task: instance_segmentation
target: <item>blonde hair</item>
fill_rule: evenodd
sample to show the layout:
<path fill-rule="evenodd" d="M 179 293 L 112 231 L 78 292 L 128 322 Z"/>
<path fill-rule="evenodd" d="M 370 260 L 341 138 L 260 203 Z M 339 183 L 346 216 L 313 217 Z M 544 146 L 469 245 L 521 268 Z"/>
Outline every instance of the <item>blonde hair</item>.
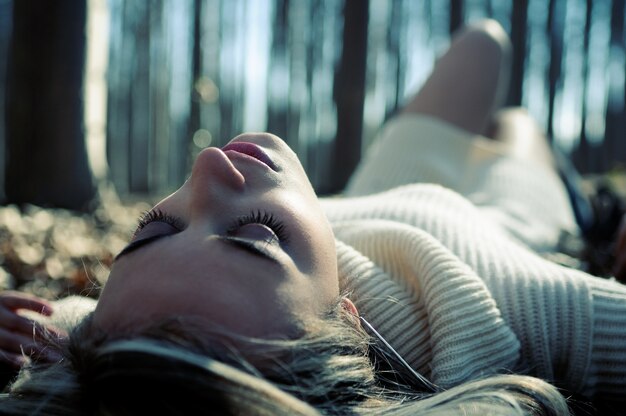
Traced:
<path fill-rule="evenodd" d="M 205 322 L 179 318 L 165 321 L 133 334 L 120 334 L 113 338 L 96 330 L 88 317 L 71 335 L 67 342 L 57 346 L 65 359 L 51 365 L 37 364 L 23 370 L 9 392 L 0 399 L 0 413 L 16 415 L 78 415 L 191 414 L 200 409 L 210 409 L 214 414 L 235 415 L 344 415 L 348 414 L 433 415 L 456 413 L 470 414 L 569 415 L 565 399 L 554 387 L 538 379 L 526 376 L 504 375 L 470 382 L 436 394 L 414 391 L 398 382 L 383 383 L 370 358 L 373 342 L 341 312 L 333 312 L 331 317 L 308 323 L 306 333 L 297 339 L 268 340 L 244 338 Z"/>

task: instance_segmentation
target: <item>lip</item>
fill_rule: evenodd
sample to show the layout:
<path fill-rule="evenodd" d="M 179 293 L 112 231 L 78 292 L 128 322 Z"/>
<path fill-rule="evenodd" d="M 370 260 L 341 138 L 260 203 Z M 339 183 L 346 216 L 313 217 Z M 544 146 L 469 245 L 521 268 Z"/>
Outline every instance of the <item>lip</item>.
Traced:
<path fill-rule="evenodd" d="M 272 170 L 277 171 L 277 167 L 269 156 L 261 147 L 253 143 L 247 142 L 237 141 L 239 142 L 232 142 L 223 147 L 222 150 L 225 153 L 230 151 L 242 154 L 253 158 L 264 164 Z"/>

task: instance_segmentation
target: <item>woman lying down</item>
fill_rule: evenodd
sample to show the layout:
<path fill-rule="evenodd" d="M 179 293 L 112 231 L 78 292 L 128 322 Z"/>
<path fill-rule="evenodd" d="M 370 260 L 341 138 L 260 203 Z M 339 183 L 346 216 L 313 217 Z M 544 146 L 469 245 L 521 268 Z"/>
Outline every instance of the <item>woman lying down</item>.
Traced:
<path fill-rule="evenodd" d="M 23 368 L 0 400 L 0 413 L 13 415 L 250 414 L 268 415 L 365 414 L 570 414 L 564 394 L 618 405 L 626 396 L 626 286 L 546 261 L 543 254 L 555 250 L 560 232 L 578 233 L 571 208 L 543 134 L 523 109 L 499 109 L 508 79 L 510 44 L 503 30 L 492 20 L 470 26 L 457 34 L 422 89 L 386 127 L 353 176 L 342 198 L 320 199 L 315 194 L 297 157 L 281 139 L 268 133 L 239 135 L 222 148 L 206 148 L 197 156 L 188 181 L 144 216 L 127 247 L 118 255 L 97 303 L 73 298 L 54 303 L 11 291 L 0 294 L 0 344 L 3 360 Z"/>

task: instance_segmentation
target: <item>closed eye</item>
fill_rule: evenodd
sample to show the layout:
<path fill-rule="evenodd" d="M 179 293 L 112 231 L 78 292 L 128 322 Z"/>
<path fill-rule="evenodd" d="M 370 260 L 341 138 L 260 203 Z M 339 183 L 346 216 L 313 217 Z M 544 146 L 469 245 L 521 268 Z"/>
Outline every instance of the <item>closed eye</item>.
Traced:
<path fill-rule="evenodd" d="M 178 231 L 182 231 L 185 227 L 183 222 L 180 218 L 164 212 L 164 211 L 158 209 L 154 209 L 145 213 L 139 220 L 136 229 L 133 234 L 133 238 L 143 229 L 150 224 L 157 223 L 162 223 L 167 224 Z"/>
<path fill-rule="evenodd" d="M 267 247 L 268 240 L 262 239 L 257 241 L 257 238 L 242 238 L 236 234 L 241 229 L 249 225 L 260 224 L 281 243 L 285 244 L 288 240 L 288 235 L 282 222 L 277 219 L 274 215 L 263 211 L 254 211 L 247 215 L 239 217 L 227 230 L 225 236 L 217 236 L 221 241 L 235 246 L 252 254 L 266 258 L 280 264 Z M 115 257 L 116 261 L 121 257 L 161 238 L 179 233 L 186 228 L 181 219 L 158 209 L 153 209 L 142 216 L 135 231 L 131 242 Z"/>
<path fill-rule="evenodd" d="M 269 260 L 279 265 L 282 263 L 268 250 L 266 249 L 264 244 L 259 242 L 253 242 L 240 238 L 228 236 L 218 236 L 218 241 L 238 248 L 245 251 L 250 254 Z M 115 261 L 119 260 L 121 257 L 158 240 L 173 234 L 157 234 L 142 238 L 138 238 L 130 243 L 115 257 Z"/>
<path fill-rule="evenodd" d="M 145 224 L 135 232 L 132 241 L 116 256 L 115 260 L 128 253 L 135 250 L 140 247 L 151 242 L 163 237 L 170 236 L 181 231 L 167 222 L 157 221 L 152 221 L 146 224 Z"/>
<path fill-rule="evenodd" d="M 260 210 L 256 210 L 247 215 L 239 217 L 233 225 L 227 230 L 227 235 L 235 235 L 237 230 L 249 224 L 260 224 L 269 228 L 276 236 L 281 243 L 287 244 L 289 239 L 289 235 L 283 222 L 278 219 L 274 214 Z"/>
<path fill-rule="evenodd" d="M 272 261 L 280 265 L 280 263 L 276 257 L 268 250 L 266 249 L 267 245 L 262 243 L 256 242 L 252 242 L 245 239 L 241 239 L 236 237 L 226 236 L 220 236 L 219 240 L 227 244 L 233 245 L 254 255 L 259 256 Z"/>

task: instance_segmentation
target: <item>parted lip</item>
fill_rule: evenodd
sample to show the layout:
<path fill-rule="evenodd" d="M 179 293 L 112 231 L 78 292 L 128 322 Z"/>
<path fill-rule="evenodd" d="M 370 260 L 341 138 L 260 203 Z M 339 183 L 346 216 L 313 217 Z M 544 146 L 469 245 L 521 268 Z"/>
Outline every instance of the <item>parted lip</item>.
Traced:
<path fill-rule="evenodd" d="M 243 154 L 251 157 L 259 161 L 268 166 L 271 170 L 277 171 L 277 168 L 273 161 L 261 147 L 253 143 L 247 142 L 240 141 L 236 142 L 232 142 L 223 147 L 221 151 L 225 152 L 231 151 Z"/>

